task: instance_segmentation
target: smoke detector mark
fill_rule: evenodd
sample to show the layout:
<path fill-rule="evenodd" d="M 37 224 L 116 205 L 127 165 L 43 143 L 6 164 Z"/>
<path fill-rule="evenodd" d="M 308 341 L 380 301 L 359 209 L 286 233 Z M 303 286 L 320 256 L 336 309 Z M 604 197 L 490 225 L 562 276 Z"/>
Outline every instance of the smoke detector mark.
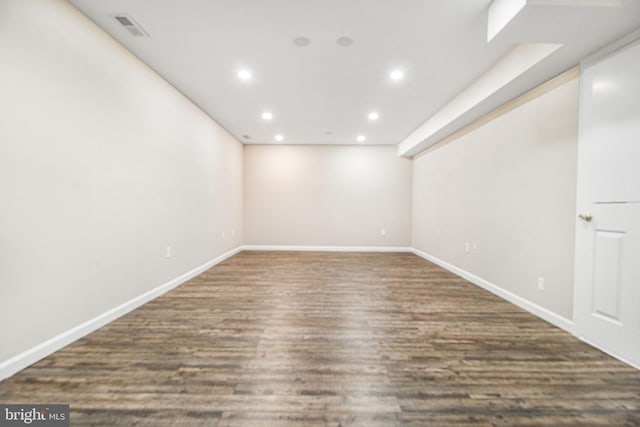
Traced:
<path fill-rule="evenodd" d="M 125 29 L 134 37 L 149 37 L 149 35 L 130 15 L 123 13 L 118 13 L 109 15 L 113 18 Z"/>

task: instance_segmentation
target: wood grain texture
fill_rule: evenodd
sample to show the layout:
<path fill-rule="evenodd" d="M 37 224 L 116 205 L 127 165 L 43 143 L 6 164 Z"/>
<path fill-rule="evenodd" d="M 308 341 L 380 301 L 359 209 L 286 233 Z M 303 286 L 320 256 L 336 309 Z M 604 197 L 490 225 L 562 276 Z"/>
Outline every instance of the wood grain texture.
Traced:
<path fill-rule="evenodd" d="M 72 425 L 321 426 L 640 426 L 640 373 L 499 298 L 414 255 L 398 253 L 241 252 L 180 287 L 0 383 L 0 403 L 70 403 Z"/>

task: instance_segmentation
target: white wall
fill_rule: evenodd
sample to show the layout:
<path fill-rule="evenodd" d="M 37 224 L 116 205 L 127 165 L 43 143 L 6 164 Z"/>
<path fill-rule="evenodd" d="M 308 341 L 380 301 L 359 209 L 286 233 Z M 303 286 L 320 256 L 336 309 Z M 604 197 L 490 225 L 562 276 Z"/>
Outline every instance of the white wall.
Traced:
<path fill-rule="evenodd" d="M 411 160 L 397 157 L 396 146 L 315 146 L 247 145 L 244 149 L 244 211 L 245 245 L 349 246 L 409 246 L 411 237 Z M 387 236 L 381 236 L 380 228 L 386 228 Z"/>
<path fill-rule="evenodd" d="M 242 146 L 223 129 L 75 9 L 62 0 L 0 0 L 0 363 L 115 307 L 241 245 L 242 241 Z M 165 246 L 173 247 L 173 257 L 165 260 Z"/>
<path fill-rule="evenodd" d="M 413 247 L 466 271 L 524 299 L 567 319 L 572 318 L 572 306 L 578 122 L 578 73 L 573 70 L 502 108 L 480 124 L 463 131 L 457 136 L 415 158 L 413 168 Z M 465 241 L 477 245 L 477 254 L 465 252 Z M 537 277 L 545 278 L 545 292 L 537 291 Z"/>

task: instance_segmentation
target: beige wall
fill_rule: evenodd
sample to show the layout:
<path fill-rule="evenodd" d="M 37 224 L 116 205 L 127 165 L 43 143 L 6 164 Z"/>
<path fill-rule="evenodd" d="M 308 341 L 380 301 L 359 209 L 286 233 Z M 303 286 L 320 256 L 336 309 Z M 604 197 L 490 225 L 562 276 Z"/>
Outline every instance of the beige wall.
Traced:
<path fill-rule="evenodd" d="M 572 71 L 512 104 L 483 124 L 415 158 L 413 168 L 413 247 L 469 272 L 525 299 L 568 319 L 572 318 L 572 302 L 578 120 L 578 79 Z M 537 277 L 545 278 L 545 292 L 537 291 Z M 465 252 L 465 242 L 470 242 L 472 252 Z M 477 254 L 473 253 L 473 244 L 477 244 Z"/>
<path fill-rule="evenodd" d="M 67 3 L 60 0 L 5 0 L 0 3 L 0 293 L 0 363 L 179 276 L 242 244 L 242 145 L 163 80 Z M 166 246 L 173 248 L 173 257 L 165 259 Z"/>
<path fill-rule="evenodd" d="M 411 237 L 411 160 L 397 157 L 396 146 L 326 146 L 245 145 L 244 150 L 244 209 L 245 245 L 391 246 L 409 246 Z M 380 228 L 386 228 L 387 235 L 381 237 Z"/>

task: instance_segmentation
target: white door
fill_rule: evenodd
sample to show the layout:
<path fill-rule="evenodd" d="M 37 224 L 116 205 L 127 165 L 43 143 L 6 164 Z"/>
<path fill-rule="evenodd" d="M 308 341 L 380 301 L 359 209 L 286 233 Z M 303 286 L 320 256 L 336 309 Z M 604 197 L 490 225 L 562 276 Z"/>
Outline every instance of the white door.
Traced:
<path fill-rule="evenodd" d="M 576 265 L 574 309 L 574 323 L 578 336 L 640 368 L 640 42 L 636 41 L 591 64 L 583 65 L 581 85 L 578 197 L 577 206 L 579 216 L 576 231 Z"/>

